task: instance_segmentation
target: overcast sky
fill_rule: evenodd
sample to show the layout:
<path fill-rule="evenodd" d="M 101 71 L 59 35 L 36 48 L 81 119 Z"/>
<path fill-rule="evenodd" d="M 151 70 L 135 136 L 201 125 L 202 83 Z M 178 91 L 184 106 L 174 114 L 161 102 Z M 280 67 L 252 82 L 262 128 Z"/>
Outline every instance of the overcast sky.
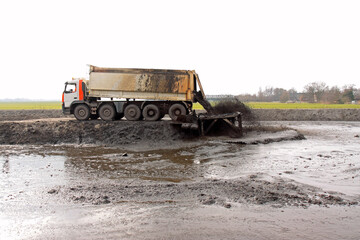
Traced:
<path fill-rule="evenodd" d="M 20 98 L 60 100 L 65 82 L 73 77 L 88 77 L 88 64 L 104 67 L 180 69 L 197 70 L 206 94 L 227 94 L 256 93 L 260 87 L 273 86 L 287 89 L 294 88 L 301 91 L 306 84 L 315 81 L 324 81 L 328 86 L 354 84 L 360 88 L 360 1 L 333 1 L 329 0 L 293 1 L 288 0 L 280 1 L 261 0 L 257 1 L 224 0 L 220 1 L 156 1 L 129 1 L 63 1 L 0 1 L 0 22 L 1 26 L 0 47 L 1 79 L 0 98 Z"/>

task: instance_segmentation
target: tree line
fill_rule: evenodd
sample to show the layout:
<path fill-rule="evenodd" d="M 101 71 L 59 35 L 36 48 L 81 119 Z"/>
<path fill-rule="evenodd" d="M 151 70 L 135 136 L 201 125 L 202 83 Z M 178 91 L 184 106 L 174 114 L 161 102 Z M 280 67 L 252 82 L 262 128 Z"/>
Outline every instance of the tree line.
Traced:
<path fill-rule="evenodd" d="M 300 102 L 319 103 L 338 104 L 349 103 L 360 100 L 360 89 L 355 88 L 354 84 L 345 85 L 342 87 L 335 86 L 331 87 L 327 86 L 325 82 L 312 82 L 305 86 L 302 92 L 299 92 L 292 88 L 288 90 L 282 88 L 266 87 L 264 89 L 260 88 L 257 94 L 242 94 L 237 96 L 238 99 L 242 101 L 267 102 Z"/>

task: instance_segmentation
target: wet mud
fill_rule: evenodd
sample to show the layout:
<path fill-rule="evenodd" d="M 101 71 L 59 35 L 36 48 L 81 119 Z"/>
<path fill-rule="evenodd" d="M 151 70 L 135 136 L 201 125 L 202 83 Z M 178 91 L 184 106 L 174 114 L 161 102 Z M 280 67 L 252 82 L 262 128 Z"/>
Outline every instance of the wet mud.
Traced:
<path fill-rule="evenodd" d="M 360 165 L 359 160 L 360 122 L 263 122 L 259 125 L 244 125 L 248 130 L 242 138 L 216 137 L 194 138 L 180 132 L 166 121 L 137 123 L 122 121 L 107 123 L 100 120 L 84 122 L 53 117 L 43 119 L 11 120 L 2 119 L 0 123 L 0 202 L 0 239 L 88 239 L 89 235 L 94 239 L 238 239 L 297 239 L 357 239 L 360 235 L 358 224 L 360 220 Z"/>
<path fill-rule="evenodd" d="M 72 186 L 55 188 L 48 191 L 49 194 L 59 194 L 61 198 L 65 198 L 75 203 L 100 204 L 135 202 L 139 203 L 150 202 L 157 203 L 194 201 L 206 205 L 211 205 L 216 204 L 229 209 L 234 203 L 267 205 L 278 208 L 293 206 L 306 208 L 312 205 L 324 206 L 335 205 L 358 205 L 358 201 L 346 199 L 346 196 L 338 193 L 331 193 L 323 192 L 321 189 L 299 184 L 294 181 L 285 181 L 280 178 L 273 178 L 269 181 L 261 178 L 261 174 L 257 174 L 231 181 L 217 180 L 209 180 L 193 183 L 164 184 L 126 185 L 119 185 L 113 184 L 86 186 Z"/>
<path fill-rule="evenodd" d="M 172 148 L 182 146 L 188 144 L 194 144 L 202 140 L 198 131 L 186 130 L 168 120 L 158 121 L 135 121 L 135 122 L 123 120 L 107 122 L 102 120 L 82 121 L 78 121 L 72 118 L 60 118 L 52 111 L 48 112 L 48 118 L 44 115 L 40 115 L 41 119 L 32 119 L 37 111 L 22 111 L 24 120 L 8 120 L 19 117 L 14 115 L 11 111 L 1 116 L 0 127 L 0 144 L 87 144 L 104 145 L 152 148 Z M 247 112 L 247 119 L 251 119 L 251 121 L 246 121 L 243 130 L 246 135 L 250 132 L 281 132 L 288 129 L 284 128 L 269 128 L 260 126 L 251 116 L 251 112 Z M 226 123 L 218 122 L 212 128 L 208 135 L 213 136 L 226 136 L 238 138 L 228 126 Z M 243 104 L 235 101 L 234 104 L 228 103 L 224 105 L 221 103 L 215 107 L 216 113 L 235 111 L 244 111 L 246 110 Z M 295 133 L 292 139 L 304 139 L 303 135 Z M 258 143 L 273 142 L 275 140 L 269 136 L 269 139 L 262 141 L 257 141 Z M 246 141 L 239 141 L 239 143 L 246 143 Z M 278 139 L 275 141 L 280 141 L 283 139 Z M 291 140 L 287 138 L 284 140 Z"/>

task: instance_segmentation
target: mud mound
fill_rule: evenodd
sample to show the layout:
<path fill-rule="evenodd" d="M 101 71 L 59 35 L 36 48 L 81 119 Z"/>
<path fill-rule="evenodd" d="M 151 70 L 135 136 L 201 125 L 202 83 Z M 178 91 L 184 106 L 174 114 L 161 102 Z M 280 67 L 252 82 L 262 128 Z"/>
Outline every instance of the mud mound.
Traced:
<path fill-rule="evenodd" d="M 153 145 L 162 142 L 169 144 L 174 140 L 185 139 L 191 138 L 192 136 L 181 131 L 175 126 L 171 125 L 169 121 L 153 122 L 142 121 L 138 122 L 131 122 L 123 120 L 122 121 L 106 122 L 99 120 L 82 122 L 75 120 L 64 120 L 62 121 L 45 121 L 23 122 L 5 122 L 0 124 L 0 144 L 59 144 L 63 143 L 78 144 L 98 144 L 102 145 L 107 144 L 112 145 L 137 144 L 143 143 L 147 145 Z"/>
<path fill-rule="evenodd" d="M 342 194 L 336 193 L 326 193 L 314 187 L 300 184 L 293 181 L 285 181 L 279 178 L 274 178 L 270 181 L 259 178 L 255 175 L 251 175 L 240 179 L 231 181 L 217 180 L 209 180 L 201 182 L 191 183 L 152 184 L 132 185 L 114 184 L 64 187 L 48 190 L 48 194 L 59 194 L 59 197 L 79 203 L 102 204 L 125 202 L 162 202 L 166 201 L 170 202 L 187 201 L 191 200 L 196 201 L 205 205 L 221 205 L 227 208 L 231 207 L 231 203 L 247 203 L 263 205 L 270 205 L 274 207 L 297 206 L 306 207 L 313 205 L 323 206 L 332 205 L 358 205 L 357 201 L 344 199 Z"/>

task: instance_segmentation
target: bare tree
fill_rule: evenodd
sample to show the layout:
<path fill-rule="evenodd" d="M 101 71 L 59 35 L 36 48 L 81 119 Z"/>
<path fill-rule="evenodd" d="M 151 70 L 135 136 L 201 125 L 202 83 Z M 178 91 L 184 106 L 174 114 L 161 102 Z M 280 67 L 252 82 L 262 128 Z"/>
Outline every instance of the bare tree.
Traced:
<path fill-rule="evenodd" d="M 289 95 L 289 100 L 293 101 L 294 102 L 299 101 L 298 96 L 298 95 L 297 91 L 293 88 L 292 88 L 288 91 Z"/>
<path fill-rule="evenodd" d="M 283 91 L 281 94 L 280 98 L 280 102 L 284 103 L 290 100 L 290 96 L 288 91 Z"/>
<path fill-rule="evenodd" d="M 261 87 L 260 87 L 258 92 L 258 96 L 256 97 L 258 97 L 258 101 L 265 101 L 264 92 L 263 92 Z"/>
<path fill-rule="evenodd" d="M 265 90 L 264 91 L 264 96 L 266 97 L 267 101 L 274 101 L 272 98 L 274 94 L 274 88 L 270 86 L 266 86 Z"/>
<path fill-rule="evenodd" d="M 360 89 L 354 89 L 354 96 L 355 100 L 359 101 L 360 99 Z"/>
<path fill-rule="evenodd" d="M 341 99 L 342 94 L 340 88 L 336 86 L 333 86 L 324 93 L 322 101 L 326 103 L 341 103 L 340 99 Z"/>
<path fill-rule="evenodd" d="M 304 92 L 306 99 L 310 102 L 319 102 L 322 100 L 322 96 L 323 96 L 325 92 L 328 88 L 324 82 L 315 82 L 307 84 L 304 88 Z"/>

